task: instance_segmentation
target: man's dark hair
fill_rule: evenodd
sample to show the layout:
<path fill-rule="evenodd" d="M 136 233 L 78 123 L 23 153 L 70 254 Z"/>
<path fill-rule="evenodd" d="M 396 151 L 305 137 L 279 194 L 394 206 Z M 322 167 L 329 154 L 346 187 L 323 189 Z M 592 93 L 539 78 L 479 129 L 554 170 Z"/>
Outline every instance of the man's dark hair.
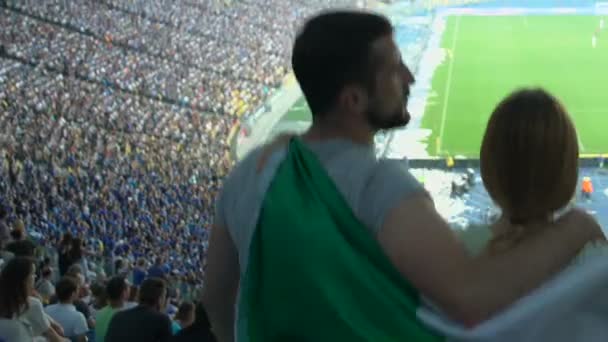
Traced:
<path fill-rule="evenodd" d="M 124 277 L 119 276 L 115 276 L 109 280 L 106 286 L 106 291 L 107 299 L 111 301 L 117 301 L 121 299 L 122 295 L 126 289 L 128 285 Z"/>
<path fill-rule="evenodd" d="M 292 54 L 292 68 L 314 116 L 321 114 L 332 109 L 340 92 L 344 86 L 350 83 L 358 83 L 372 90 L 372 81 L 375 70 L 371 47 L 375 40 L 393 33 L 393 27 L 387 18 L 376 14 L 357 11 L 333 11 L 320 14 L 308 20 L 296 38 Z"/>
<path fill-rule="evenodd" d="M 152 277 L 146 279 L 142 284 L 140 288 L 139 295 L 139 303 L 143 305 L 155 307 L 158 302 L 159 298 L 161 298 L 162 294 L 166 292 L 166 285 L 165 281 L 159 278 Z"/>
<path fill-rule="evenodd" d="M 61 302 L 65 302 L 71 299 L 72 295 L 78 290 L 78 283 L 74 278 L 70 277 L 64 277 L 59 280 L 56 287 L 56 291 L 57 299 Z"/>

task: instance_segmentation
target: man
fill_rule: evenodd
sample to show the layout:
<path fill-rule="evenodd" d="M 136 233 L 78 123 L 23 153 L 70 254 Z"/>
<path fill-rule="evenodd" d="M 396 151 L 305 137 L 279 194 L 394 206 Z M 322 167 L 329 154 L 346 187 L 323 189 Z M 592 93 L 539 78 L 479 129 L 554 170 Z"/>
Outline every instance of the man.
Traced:
<path fill-rule="evenodd" d="M 136 286 L 140 286 L 147 276 L 147 273 L 145 269 L 145 261 L 143 258 L 139 258 L 137 262 L 136 266 L 133 271 L 133 285 Z"/>
<path fill-rule="evenodd" d="M 140 289 L 139 298 L 139 305 L 135 308 L 116 313 L 111 321 L 104 341 L 121 342 L 163 342 L 168 341 L 171 337 L 171 322 L 168 316 L 162 314 L 166 303 L 167 288 L 164 280 L 157 278 L 148 278 L 143 283 Z"/>
<path fill-rule="evenodd" d="M 154 264 L 148 271 L 148 277 L 153 277 L 163 279 L 165 279 L 166 275 L 166 274 L 165 270 L 163 266 L 163 262 L 161 257 L 157 257 Z"/>
<path fill-rule="evenodd" d="M 313 113 L 313 124 L 305 134 L 271 156 L 258 173 L 261 153 L 255 150 L 236 167 L 226 181 L 217 203 L 215 220 L 209 248 L 206 288 L 203 298 L 214 332 L 220 341 L 233 341 L 236 335 L 252 341 L 267 338 L 291 340 L 401 340 L 432 341 L 441 340 L 419 322 L 415 313 L 422 293 L 455 320 L 471 325 L 487 319 L 539 285 L 566 264 L 586 242 L 601 237 L 601 230 L 591 217 L 576 210 L 507 254 L 472 258 L 435 209 L 431 198 L 400 161 L 376 160 L 372 137 L 380 130 L 405 126 L 411 117 L 406 109 L 410 86 L 415 80 L 402 60 L 393 38 L 393 28 L 386 18 L 368 13 L 344 11 L 324 13 L 309 20 L 297 37 L 292 54 L 293 70 Z M 331 238 L 334 248 L 325 241 Z"/>
<path fill-rule="evenodd" d="M 49 267 L 44 267 L 41 273 L 42 277 L 36 284 L 36 290 L 41 297 L 44 303 L 49 303 L 51 299 L 55 294 L 56 289 L 52 282 L 52 269 Z"/>
<path fill-rule="evenodd" d="M 78 298 L 79 292 L 78 284 L 76 280 L 70 277 L 63 277 L 58 283 L 56 289 L 57 298 L 59 302 L 48 306 L 45 310 L 47 314 L 61 326 L 64 332 L 65 336 L 73 340 L 83 342 L 87 341 L 86 335 L 88 330 L 87 322 L 83 314 L 77 311 L 74 305 L 74 301 Z"/>
<path fill-rule="evenodd" d="M 106 293 L 109 304 L 96 313 L 96 326 L 95 331 L 96 337 L 95 341 L 104 342 L 107 331 L 111 320 L 115 313 L 124 309 L 125 309 L 125 304 L 129 298 L 130 292 L 130 286 L 124 277 L 117 276 L 110 279 L 106 287 Z"/>

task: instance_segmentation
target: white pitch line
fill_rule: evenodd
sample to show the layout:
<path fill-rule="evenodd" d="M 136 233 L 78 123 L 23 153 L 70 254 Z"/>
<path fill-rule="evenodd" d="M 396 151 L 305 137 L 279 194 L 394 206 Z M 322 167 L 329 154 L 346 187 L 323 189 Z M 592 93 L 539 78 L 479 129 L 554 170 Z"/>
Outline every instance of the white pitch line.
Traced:
<path fill-rule="evenodd" d="M 439 137 L 439 143 L 438 152 L 442 152 L 440 147 L 444 132 L 445 126 L 446 117 L 451 84 L 453 72 L 454 62 L 455 56 L 456 44 L 461 16 L 458 16 L 455 26 L 452 45 L 451 52 L 451 56 L 448 69 L 448 75 L 444 92 L 445 94 L 445 99 L 443 105 L 441 124 L 440 128 Z"/>

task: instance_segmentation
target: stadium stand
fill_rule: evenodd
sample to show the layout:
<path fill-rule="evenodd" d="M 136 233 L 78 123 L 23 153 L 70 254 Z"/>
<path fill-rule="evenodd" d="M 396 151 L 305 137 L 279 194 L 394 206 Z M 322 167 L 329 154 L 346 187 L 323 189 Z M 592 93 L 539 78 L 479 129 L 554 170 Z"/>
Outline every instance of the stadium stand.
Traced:
<path fill-rule="evenodd" d="M 256 110 L 280 85 L 287 73 L 292 36 L 303 17 L 327 7 L 352 5 L 348 0 L 282 1 L 155 1 L 45 1 L 0 1 L 0 159 L 0 222 L 3 228 L 23 231 L 37 246 L 36 257 L 48 259 L 53 268 L 53 281 L 58 279 L 57 265 L 78 263 L 86 287 L 100 288 L 101 283 L 114 274 L 123 274 L 130 278 L 136 261 L 142 259 L 138 273 L 153 272 L 169 281 L 174 307 L 184 299 L 196 298 L 196 292 L 203 284 L 205 251 L 214 208 L 214 200 L 222 179 L 232 164 L 227 137 L 233 125 L 246 113 Z M 76 237 L 75 243 L 59 244 L 69 235 Z M 159 264 L 151 264 L 158 257 Z"/>

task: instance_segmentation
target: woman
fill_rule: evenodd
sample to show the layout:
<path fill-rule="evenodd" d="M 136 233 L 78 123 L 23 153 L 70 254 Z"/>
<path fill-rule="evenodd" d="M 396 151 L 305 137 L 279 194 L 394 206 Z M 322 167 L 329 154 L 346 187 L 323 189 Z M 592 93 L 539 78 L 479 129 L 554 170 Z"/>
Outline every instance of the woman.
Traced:
<path fill-rule="evenodd" d="M 481 173 L 484 184 L 491 198 L 501 210 L 501 218 L 488 229 L 484 227 L 473 227 L 464 231 L 462 237 L 470 252 L 474 254 L 483 253 L 501 253 L 515 246 L 522 241 L 538 233 L 542 227 L 547 227 L 546 223 L 557 218 L 560 212 L 567 209 L 574 197 L 578 179 L 578 138 L 573 122 L 564 108 L 553 96 L 541 89 L 523 89 L 515 92 L 500 103 L 494 111 L 488 123 L 481 147 Z"/>
<path fill-rule="evenodd" d="M 84 249 L 84 244 L 83 240 L 79 238 L 72 239 L 71 247 L 68 256 L 69 267 L 75 265 L 79 265 L 82 271 L 82 275 L 85 277 L 85 282 L 88 281 L 88 265 L 86 256 L 86 252 Z"/>
<path fill-rule="evenodd" d="M 30 296 L 34 289 L 35 273 L 35 268 L 34 263 L 31 259 L 22 257 L 16 257 L 7 263 L 0 273 L 0 339 L 18 342 L 35 340 L 34 338 L 42 336 L 47 338 L 50 342 L 61 341 L 65 341 L 53 328 L 50 321 L 44 313 L 42 303 L 35 298 Z"/>
<path fill-rule="evenodd" d="M 58 247 L 59 257 L 58 255 L 58 260 L 60 276 L 64 276 L 67 272 L 68 268 L 71 266 L 70 261 L 70 251 L 72 244 L 72 236 L 69 232 L 64 234 L 60 243 Z"/>

